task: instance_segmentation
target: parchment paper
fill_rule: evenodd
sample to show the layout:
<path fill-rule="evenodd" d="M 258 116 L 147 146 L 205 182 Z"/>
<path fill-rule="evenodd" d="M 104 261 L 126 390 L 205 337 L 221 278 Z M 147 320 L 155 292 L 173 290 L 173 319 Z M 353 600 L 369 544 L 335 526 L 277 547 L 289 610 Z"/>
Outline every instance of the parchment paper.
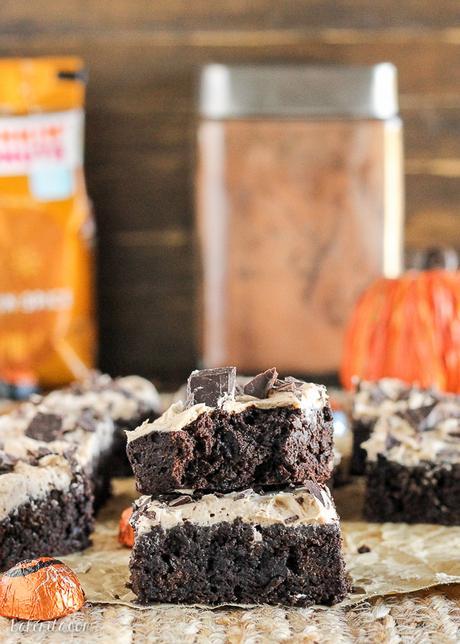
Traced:
<path fill-rule="evenodd" d="M 361 510 L 363 487 L 362 481 L 358 481 L 334 491 L 338 510 L 341 515 L 346 562 L 353 581 L 353 592 L 341 605 L 351 605 L 372 597 L 411 592 L 443 584 L 460 583 L 460 527 L 448 527 L 429 525 L 409 526 L 405 524 L 370 524 L 359 519 Z M 100 514 L 93 540 L 94 546 L 82 553 L 60 558 L 76 571 L 83 585 L 88 602 L 110 604 L 122 604 L 138 608 L 133 593 L 126 588 L 130 550 L 119 545 L 117 540 L 118 522 L 121 512 L 136 496 L 133 479 L 119 479 L 114 482 L 114 496 Z M 359 554 L 357 549 L 363 545 L 370 548 L 370 552 Z"/>

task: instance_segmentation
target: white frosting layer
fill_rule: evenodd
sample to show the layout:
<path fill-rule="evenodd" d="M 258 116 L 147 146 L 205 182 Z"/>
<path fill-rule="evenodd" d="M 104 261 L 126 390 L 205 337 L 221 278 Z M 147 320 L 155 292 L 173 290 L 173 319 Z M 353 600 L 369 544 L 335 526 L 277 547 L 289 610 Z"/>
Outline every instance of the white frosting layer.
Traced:
<path fill-rule="evenodd" d="M 372 461 L 376 461 L 379 454 L 383 455 L 389 460 L 394 461 L 406 466 L 414 466 L 423 461 L 432 462 L 438 464 L 447 464 L 460 463 L 460 398 L 455 402 L 447 397 L 435 407 L 422 422 L 419 428 L 414 427 L 404 418 L 395 414 L 387 414 L 380 417 L 377 421 L 369 440 L 363 443 L 362 447 L 366 450 L 368 459 Z"/>
<path fill-rule="evenodd" d="M 376 382 L 370 382 L 364 381 L 360 382 L 359 389 L 354 395 L 352 412 L 353 418 L 357 420 L 372 421 L 383 415 L 407 409 L 415 409 L 429 404 L 434 401 L 433 391 L 420 389 L 419 387 L 412 387 L 400 380 L 392 378 L 383 378 Z"/>
<path fill-rule="evenodd" d="M 113 442 L 115 429 L 113 421 L 108 417 L 95 419 L 94 431 L 87 431 L 78 425 L 79 412 L 73 411 L 65 411 L 58 405 L 49 406 L 46 398 L 38 405 L 25 403 L 17 410 L 7 415 L 0 417 L 0 443 L 4 445 L 3 450 L 17 458 L 27 458 L 27 451 L 34 452 L 41 446 L 51 451 L 63 454 L 72 444 L 77 448 L 73 455 L 82 467 L 91 468 L 95 460 L 103 453 L 110 449 Z M 37 413 L 62 414 L 64 435 L 58 440 L 48 442 L 39 441 L 24 435 L 32 419 Z"/>
<path fill-rule="evenodd" d="M 235 492 L 219 496 L 212 494 L 204 495 L 200 500 L 172 507 L 165 502 L 142 496 L 137 503 L 142 509 L 132 517 L 137 536 L 150 531 L 152 527 L 159 526 L 166 530 L 187 521 L 204 527 L 223 522 L 232 522 L 237 519 L 255 526 L 262 525 L 283 524 L 292 526 L 309 525 L 321 525 L 338 521 L 338 517 L 328 489 L 318 488 L 321 500 L 306 488 L 296 488 L 295 490 L 267 493 L 262 495 L 250 490 L 243 493 Z"/>
<path fill-rule="evenodd" d="M 78 411 L 84 409 L 90 409 L 101 415 L 108 415 L 115 421 L 135 419 L 136 415 L 145 410 L 153 410 L 157 412 L 161 409 L 161 403 L 159 395 L 154 385 L 149 381 L 138 376 L 127 376 L 113 381 L 107 374 L 100 374 L 78 384 L 81 391 L 78 395 L 70 389 L 57 390 L 47 395 L 46 399 L 51 406 L 57 405 L 61 408 L 70 411 Z M 128 395 L 123 394 L 124 390 Z"/>
<path fill-rule="evenodd" d="M 237 414 L 251 407 L 255 407 L 259 409 L 271 409 L 281 407 L 290 407 L 301 410 L 306 414 L 316 412 L 328 404 L 327 392 L 325 387 L 311 383 L 304 383 L 298 393 L 272 391 L 267 398 L 261 399 L 246 395 L 236 396 L 234 400 L 225 400 L 219 408 L 231 414 Z M 186 408 L 182 401 L 177 401 L 161 416 L 152 423 L 145 423 L 135 430 L 127 433 L 128 443 L 152 432 L 177 431 L 182 430 L 204 413 L 213 411 L 215 407 L 210 407 L 202 403 Z"/>
<path fill-rule="evenodd" d="M 0 521 L 8 516 L 17 507 L 26 503 L 45 498 L 51 489 L 63 491 L 69 488 L 72 478 L 72 470 L 68 460 L 58 455 L 51 455 L 41 458 L 37 467 L 21 461 L 16 464 L 13 471 L 0 476 Z"/>

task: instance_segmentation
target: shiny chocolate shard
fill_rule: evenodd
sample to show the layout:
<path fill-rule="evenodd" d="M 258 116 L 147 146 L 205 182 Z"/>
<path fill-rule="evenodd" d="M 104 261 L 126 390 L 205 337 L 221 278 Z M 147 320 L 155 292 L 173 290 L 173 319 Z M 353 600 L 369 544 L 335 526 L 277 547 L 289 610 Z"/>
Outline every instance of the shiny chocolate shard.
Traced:
<path fill-rule="evenodd" d="M 278 373 L 275 367 L 274 367 L 257 375 L 244 386 L 244 394 L 258 398 L 263 399 L 267 397 L 268 393 L 272 388 L 278 377 Z"/>
<path fill-rule="evenodd" d="M 219 407 L 225 400 L 234 399 L 235 394 L 236 376 L 236 367 L 224 367 L 211 369 L 197 370 L 192 372 L 187 382 L 187 391 L 186 406 L 190 407 L 196 404 L 203 403 L 210 407 Z"/>

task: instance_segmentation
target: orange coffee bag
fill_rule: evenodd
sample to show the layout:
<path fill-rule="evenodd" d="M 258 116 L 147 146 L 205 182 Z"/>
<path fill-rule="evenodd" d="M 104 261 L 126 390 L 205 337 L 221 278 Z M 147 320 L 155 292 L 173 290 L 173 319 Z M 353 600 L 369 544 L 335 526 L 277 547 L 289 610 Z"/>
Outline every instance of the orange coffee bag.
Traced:
<path fill-rule="evenodd" d="M 14 387 L 26 383 L 36 383 L 46 387 L 60 385 L 83 375 L 93 365 L 95 346 L 95 329 L 93 317 L 93 259 L 92 254 L 94 226 L 86 190 L 83 169 L 84 81 L 82 63 L 78 58 L 0 59 L 0 381 Z"/>

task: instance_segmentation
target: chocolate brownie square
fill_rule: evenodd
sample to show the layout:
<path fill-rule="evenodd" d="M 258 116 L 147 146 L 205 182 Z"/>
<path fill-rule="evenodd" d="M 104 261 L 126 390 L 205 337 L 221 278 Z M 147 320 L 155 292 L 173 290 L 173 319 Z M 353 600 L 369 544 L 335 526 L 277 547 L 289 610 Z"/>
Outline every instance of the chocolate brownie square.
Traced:
<path fill-rule="evenodd" d="M 255 486 L 301 484 L 310 479 L 322 484 L 330 478 L 333 466 L 333 419 L 325 387 L 291 378 L 279 379 L 275 369 L 271 369 L 249 381 L 241 393 L 235 390 L 235 368 L 194 372 L 189 379 L 189 390 L 186 402 L 176 402 L 155 422 L 145 424 L 129 434 L 127 451 L 133 470 L 139 492 L 154 495 L 184 488 L 205 489 L 223 492 Z"/>
<path fill-rule="evenodd" d="M 420 406 L 383 416 L 377 422 L 370 438 L 364 445 L 368 454 L 366 495 L 364 513 L 369 521 L 385 521 L 415 523 L 434 523 L 446 525 L 460 525 L 460 397 L 446 394 L 437 394 L 437 401 L 426 403 L 426 399 L 420 398 Z"/>
<path fill-rule="evenodd" d="M 297 606 L 337 603 L 345 597 L 349 589 L 341 548 L 341 534 L 337 515 L 328 490 L 310 482 L 305 487 L 264 493 L 251 490 L 226 494 L 184 495 L 159 498 L 141 497 L 132 518 L 135 534 L 135 541 L 130 562 L 130 584 L 140 603 L 165 602 L 192 604 L 221 604 L 225 603 L 252 604 L 264 603 Z"/>

